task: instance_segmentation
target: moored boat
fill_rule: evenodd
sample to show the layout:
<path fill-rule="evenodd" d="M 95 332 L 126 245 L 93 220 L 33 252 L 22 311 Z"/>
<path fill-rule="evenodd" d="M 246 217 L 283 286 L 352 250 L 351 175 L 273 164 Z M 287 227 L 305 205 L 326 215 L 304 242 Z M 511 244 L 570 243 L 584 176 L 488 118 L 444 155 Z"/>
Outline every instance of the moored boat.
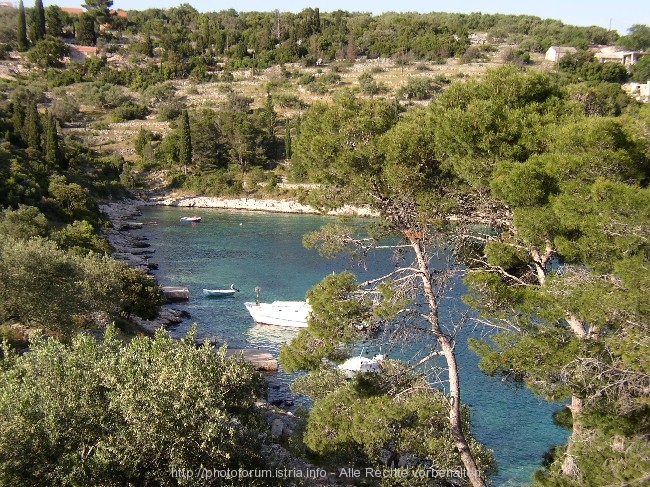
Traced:
<path fill-rule="evenodd" d="M 195 216 L 189 216 L 181 217 L 180 220 L 182 222 L 189 222 L 196 223 L 201 222 L 201 217 L 199 216 L 193 215 Z"/>
<path fill-rule="evenodd" d="M 246 302 L 244 303 L 255 322 L 260 324 L 300 328 L 307 327 L 307 320 L 312 307 L 305 301 L 275 301 L 271 303 Z"/>
<path fill-rule="evenodd" d="M 230 297 L 235 295 L 240 290 L 236 288 L 235 289 L 234 284 L 231 284 L 230 289 L 202 289 L 203 293 L 206 297 Z"/>

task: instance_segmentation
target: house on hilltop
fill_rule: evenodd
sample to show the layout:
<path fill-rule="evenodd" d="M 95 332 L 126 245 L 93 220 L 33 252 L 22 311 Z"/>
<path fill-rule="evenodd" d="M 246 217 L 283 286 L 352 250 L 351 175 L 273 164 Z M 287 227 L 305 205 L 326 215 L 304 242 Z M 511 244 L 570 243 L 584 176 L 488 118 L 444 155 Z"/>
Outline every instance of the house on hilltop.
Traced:
<path fill-rule="evenodd" d="M 557 62 L 568 53 L 574 54 L 578 51 L 575 47 L 557 46 L 552 46 L 546 51 L 545 59 L 550 61 Z"/>
<path fill-rule="evenodd" d="M 62 11 L 71 15 L 80 15 L 84 13 L 84 9 L 82 8 L 60 7 Z"/>
<path fill-rule="evenodd" d="M 61 10 L 71 15 L 81 15 L 87 11 L 82 8 L 63 7 Z M 114 17 L 121 18 L 125 19 L 128 18 L 128 13 L 124 10 L 119 9 L 117 10 L 111 10 L 108 12 L 109 16 Z M 110 28 L 110 23 L 102 23 L 99 27 L 102 31 L 106 30 Z"/>
<path fill-rule="evenodd" d="M 82 8 L 62 7 L 61 9 L 62 11 L 72 15 L 80 15 L 86 11 Z M 127 18 L 128 15 L 126 11 L 119 9 L 117 10 L 110 10 L 109 13 L 110 16 L 115 16 L 121 18 Z"/>
<path fill-rule="evenodd" d="M 618 63 L 628 67 L 636 63 L 643 55 L 643 53 L 636 51 L 626 51 L 616 50 L 615 48 L 607 47 L 603 47 L 593 55 L 600 63 L 613 62 Z"/>

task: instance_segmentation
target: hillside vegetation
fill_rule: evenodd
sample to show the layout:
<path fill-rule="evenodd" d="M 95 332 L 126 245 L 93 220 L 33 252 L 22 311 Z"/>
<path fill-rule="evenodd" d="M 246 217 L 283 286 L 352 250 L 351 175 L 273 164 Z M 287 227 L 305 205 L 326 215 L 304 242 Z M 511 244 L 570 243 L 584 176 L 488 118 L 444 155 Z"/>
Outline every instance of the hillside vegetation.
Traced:
<path fill-rule="evenodd" d="M 333 461 L 378 468 L 407 457 L 416 469 L 463 467 L 469 475 L 453 479 L 454 485 L 485 485 L 495 468 L 491 452 L 471 435 L 470 410 L 462 403 L 455 354 L 456 324 L 438 314 L 451 275 L 463 276 L 476 321 L 491 330 L 484 339 L 469 342 L 486 373 L 528 387 L 543 398 L 569 404 L 555 418 L 572 431 L 568 444 L 553 448 L 532 480 L 537 485 L 642 485 L 650 474 L 648 295 L 650 214 L 650 108 L 629 97 L 620 86 L 629 79 L 645 80 L 650 62 L 647 54 L 629 72 L 621 64 L 597 62 L 587 48 L 601 43 L 642 50 L 650 48 L 650 28 L 637 24 L 626 37 L 598 27 L 577 27 L 529 16 L 436 13 L 371 15 L 338 11 L 199 13 L 188 5 L 166 10 L 129 11 L 126 17 L 110 11 L 111 1 L 87 0 L 85 13 L 74 16 L 37 0 L 33 8 L 0 9 L 2 72 L 0 106 L 0 329 L 8 341 L 0 350 L 0 414 L 7 426 L 0 429 L 0 480 L 8 484 L 90 485 L 98 479 L 108 485 L 182 483 L 164 474 L 191 461 L 240 469 L 272 464 L 258 455 L 266 441 L 253 403 L 260 386 L 250 370 L 208 350 L 171 342 L 162 334 L 121 348 L 110 327 L 102 346 L 77 332 L 116 323 L 126 330 L 130 316 L 153 317 L 161 301 L 158 286 L 145 274 L 113 261 L 99 230 L 109 224 L 97 204 L 137 191 L 174 191 L 207 195 L 292 197 L 321 209 L 363 204 L 378 212 L 381 222 L 371 235 L 397 240 L 395 272 L 375 282 L 357 283 L 351 273 L 329 276 L 312 291 L 313 321 L 281 353 L 286 369 L 308 371 L 298 387 L 314 399 L 314 407 L 288 445 L 324 466 Z M 444 357 L 450 374 L 448 394 L 394 362 L 385 376 L 345 381 L 322 363 L 345 358 L 350 343 L 377 337 L 380 331 L 430 334 L 432 346 L 424 355 Z M 308 236 L 305 241 L 328 255 L 351 247 L 365 257 L 377 240 L 358 240 L 341 225 Z M 571 45 L 579 50 L 554 64 L 543 59 L 549 45 Z M 228 376 L 245 387 L 243 404 L 229 403 Z M 98 56 L 69 62 L 75 44 L 97 47 Z M 429 251 L 445 248 L 453 258 L 444 269 Z M 203 388 L 204 370 L 214 370 L 224 383 Z M 156 457 L 152 443 L 157 434 L 170 451 Z M 317 184 L 316 189 L 283 188 L 282 181 Z M 36 370 L 47 372 L 53 389 L 44 389 Z M 32 336 L 33 353 L 18 356 L 10 349 L 28 347 Z M 137 415 L 142 403 L 161 416 Z M 180 364 L 192 372 L 191 378 L 176 377 Z M 341 410 L 349 411 L 355 421 L 341 421 Z M 182 438 L 202 438 L 190 445 Z"/>

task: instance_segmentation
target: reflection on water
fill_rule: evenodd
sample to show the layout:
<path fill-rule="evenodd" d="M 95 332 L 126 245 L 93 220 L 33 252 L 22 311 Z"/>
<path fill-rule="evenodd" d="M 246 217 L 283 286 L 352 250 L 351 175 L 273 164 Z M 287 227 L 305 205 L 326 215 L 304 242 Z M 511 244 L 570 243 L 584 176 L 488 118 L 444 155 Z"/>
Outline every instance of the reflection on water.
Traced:
<path fill-rule="evenodd" d="M 255 347 L 266 348 L 278 350 L 281 345 L 290 341 L 298 332 L 298 330 L 290 328 L 257 324 L 253 324 L 245 333 L 246 342 Z"/>

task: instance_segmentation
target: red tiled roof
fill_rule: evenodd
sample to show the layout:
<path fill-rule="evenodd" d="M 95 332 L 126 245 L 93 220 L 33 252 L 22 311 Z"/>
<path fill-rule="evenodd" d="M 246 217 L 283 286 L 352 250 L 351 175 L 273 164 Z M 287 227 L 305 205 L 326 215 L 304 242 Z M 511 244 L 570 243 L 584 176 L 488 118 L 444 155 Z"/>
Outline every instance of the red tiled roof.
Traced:
<path fill-rule="evenodd" d="M 67 13 L 72 14 L 79 15 L 84 13 L 84 9 L 82 8 L 78 8 L 62 7 L 61 10 Z"/>

